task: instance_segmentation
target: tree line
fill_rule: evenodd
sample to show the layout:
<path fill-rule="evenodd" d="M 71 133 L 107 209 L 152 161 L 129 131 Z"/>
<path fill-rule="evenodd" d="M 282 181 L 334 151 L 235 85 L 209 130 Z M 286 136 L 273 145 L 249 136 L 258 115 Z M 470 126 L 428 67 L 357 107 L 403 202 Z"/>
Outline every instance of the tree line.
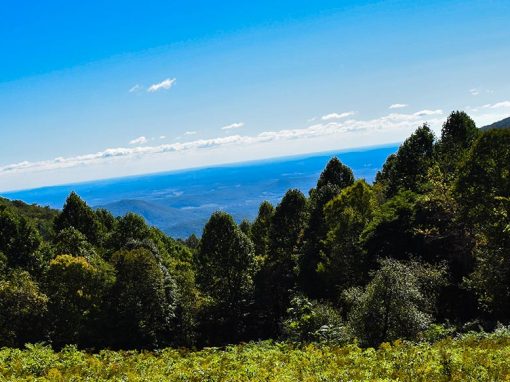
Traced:
<path fill-rule="evenodd" d="M 151 349 L 169 346 L 214 346 L 264 339 L 342 343 L 356 339 L 365 347 L 400 338 L 411 340 L 427 339 L 472 329 L 492 330 L 497 324 L 510 322 L 510 129 L 480 131 L 467 113 L 455 111 L 443 125 L 440 137 L 436 137 L 427 124 L 417 128 L 386 161 L 372 185 L 359 178 L 337 158 L 332 158 L 307 196 L 297 189 L 288 190 L 277 206 L 262 202 L 256 220 L 237 224 L 229 214 L 220 211 L 211 215 L 200 238 L 193 235 L 184 241 L 173 239 L 132 213 L 117 218 L 104 209 L 91 209 L 77 194 L 71 193 L 60 213 L 22 213 L 4 202 L 0 206 L 0 346 L 20 347 L 29 342 L 46 342 L 57 348 L 73 343 L 84 349 Z"/>

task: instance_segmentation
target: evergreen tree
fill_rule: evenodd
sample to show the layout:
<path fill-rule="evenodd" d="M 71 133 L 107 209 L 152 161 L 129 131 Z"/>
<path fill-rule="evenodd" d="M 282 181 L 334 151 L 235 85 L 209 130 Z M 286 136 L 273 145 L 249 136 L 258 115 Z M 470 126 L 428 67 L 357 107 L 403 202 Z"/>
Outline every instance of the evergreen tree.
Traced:
<path fill-rule="evenodd" d="M 65 203 L 62 211 L 55 220 L 54 224 L 55 232 L 57 233 L 66 228 L 72 227 L 79 231 L 86 236 L 87 240 L 94 245 L 99 245 L 101 240 L 100 229 L 100 225 L 94 212 L 75 192 L 71 192 Z"/>
<path fill-rule="evenodd" d="M 458 111 L 453 111 L 449 116 L 447 120 L 443 125 L 441 133 L 441 138 L 437 146 L 437 153 L 445 175 L 449 181 L 453 180 L 459 166 L 465 157 L 469 149 L 480 133 L 472 119 L 464 112 Z"/>
<path fill-rule="evenodd" d="M 223 212 L 216 212 L 211 216 L 204 229 L 199 249 L 196 256 L 197 281 L 202 293 L 210 299 L 208 305 L 203 313 L 206 342 L 219 343 L 225 343 L 241 339 L 244 334 L 246 323 L 244 317 L 247 313 L 253 286 L 253 276 L 255 269 L 255 262 L 253 245 L 248 237 L 244 234 L 233 220 L 231 216 Z"/>
<path fill-rule="evenodd" d="M 302 237 L 306 222 L 306 197 L 298 190 L 294 189 L 287 192 L 277 207 L 271 220 L 269 235 L 269 248 L 268 257 L 256 277 L 256 296 L 260 322 L 262 330 L 266 335 L 276 335 L 278 331 L 278 323 L 287 310 L 291 294 L 296 285 L 298 259 L 302 241 Z"/>
<path fill-rule="evenodd" d="M 329 183 L 323 187 L 312 190 L 309 202 L 309 215 L 303 237 L 303 244 L 302 255 L 299 259 L 299 288 L 312 298 L 321 298 L 325 297 L 325 292 L 324 285 L 321 284 L 321 279 L 317 273 L 317 268 L 321 260 L 322 255 L 326 249 L 325 242 L 328 230 L 324 210 L 325 205 L 342 191 L 339 186 Z"/>
<path fill-rule="evenodd" d="M 403 142 L 395 156 L 390 156 L 387 160 L 382 170 L 377 176 L 377 181 L 382 183 L 386 189 L 386 196 L 391 197 L 397 194 L 399 191 L 408 190 L 419 193 L 421 184 L 425 181 L 428 168 L 433 164 L 434 148 L 434 135 L 429 126 L 426 124 L 419 128 L 408 138 Z"/>
<path fill-rule="evenodd" d="M 317 190 L 329 184 L 339 187 L 340 190 L 351 185 L 354 183 L 354 176 L 352 170 L 347 166 L 340 162 L 340 161 L 336 156 L 330 160 L 321 174 L 317 183 Z"/>
<path fill-rule="evenodd" d="M 265 261 L 268 254 L 269 246 L 269 233 L 271 221 L 272 217 L 274 213 L 274 207 L 267 201 L 265 201 L 260 205 L 257 217 L 252 225 L 251 233 L 251 237 L 254 244 L 254 249 L 257 259 L 261 262 Z"/>
<path fill-rule="evenodd" d="M 362 285 L 367 278 L 370 265 L 360 239 L 361 234 L 372 218 L 375 208 L 375 198 L 369 185 L 365 181 L 360 180 L 344 190 L 325 206 L 325 210 L 328 232 L 325 249 L 322 253 L 321 261 L 318 265 L 318 269 L 324 296 L 337 303 L 341 291 L 353 286 Z"/>

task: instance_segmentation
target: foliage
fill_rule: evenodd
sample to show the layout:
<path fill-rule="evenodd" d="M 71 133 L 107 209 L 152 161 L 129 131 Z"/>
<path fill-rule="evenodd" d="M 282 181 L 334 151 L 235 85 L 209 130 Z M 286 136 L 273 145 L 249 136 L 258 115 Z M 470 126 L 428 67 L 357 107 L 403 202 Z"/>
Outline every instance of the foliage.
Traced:
<path fill-rule="evenodd" d="M 53 220 L 58 215 L 58 211 L 50 208 L 46 206 L 46 207 L 39 206 L 34 204 L 32 205 L 27 204 L 19 200 L 15 200 L 11 201 L 0 197 L 0 209 L 5 208 L 10 210 L 18 216 L 23 217 L 33 222 L 34 225 L 45 240 L 49 240 L 53 234 Z"/>
<path fill-rule="evenodd" d="M 109 293 L 114 281 L 113 269 L 101 259 L 97 257 L 89 259 L 82 257 L 74 257 L 70 255 L 60 255 L 51 261 L 46 275 L 45 290 L 49 298 L 51 337 L 56 347 L 71 343 L 85 345 L 89 345 L 101 340 L 101 333 L 97 333 L 101 312 L 104 308 L 103 303 L 105 297 Z"/>
<path fill-rule="evenodd" d="M 258 215 L 252 225 L 251 230 L 251 238 L 254 244 L 254 249 L 258 262 L 264 262 L 268 254 L 269 246 L 269 233 L 271 221 L 274 212 L 274 208 L 269 202 L 265 201 L 259 207 Z"/>
<path fill-rule="evenodd" d="M 377 177 L 377 181 L 384 184 L 387 196 L 392 197 L 402 190 L 409 190 L 415 192 L 419 191 L 420 184 L 424 181 L 427 170 L 433 162 L 434 148 L 434 135 L 429 126 L 426 124 L 419 128 L 408 138 L 403 142 L 395 156 L 390 157 Z"/>
<path fill-rule="evenodd" d="M 323 284 L 320 276 L 317 271 L 322 256 L 326 249 L 325 241 L 328 231 L 328 227 L 325 216 L 324 207 L 329 202 L 343 190 L 337 184 L 328 183 L 322 187 L 311 190 L 308 206 L 309 214 L 303 236 L 303 244 L 302 255 L 299 260 L 299 287 L 309 295 L 315 298 L 322 298 L 326 296 L 327 285 Z"/>
<path fill-rule="evenodd" d="M 18 216 L 13 212 L 7 209 L 0 209 L 0 252 L 3 252 L 7 260 L 7 265 L 11 268 L 20 267 L 34 274 L 39 274 L 43 267 L 44 260 L 39 252 L 37 252 L 41 244 L 41 238 L 39 233 L 33 225 L 31 221 L 22 216 Z"/>
<path fill-rule="evenodd" d="M 440 158 L 440 162 L 447 173 L 455 174 L 458 167 L 464 158 L 471 145 L 480 133 L 474 122 L 465 112 L 459 111 L 454 111 L 449 116 L 447 120 L 443 125 L 441 133 L 441 138 L 437 148 L 438 155 Z"/>
<path fill-rule="evenodd" d="M 255 381 L 286 382 L 297 381 L 322 382 L 345 381 L 499 381 L 510 379 L 510 337 L 504 333 L 499 334 L 468 336 L 458 339 L 447 338 L 432 344 L 425 343 L 415 344 L 399 341 L 384 343 L 378 348 L 363 349 L 356 345 L 338 346 L 312 344 L 303 346 L 281 343 L 263 342 L 232 346 L 225 349 L 209 348 L 198 351 L 188 351 L 168 349 L 155 353 L 147 352 L 117 352 L 106 350 L 93 354 L 82 352 L 73 347 L 67 347 L 58 352 L 40 345 L 31 345 L 23 350 L 5 348 L 0 351 L 0 378 L 11 381 L 74 381 L 79 380 L 108 381 Z"/>
<path fill-rule="evenodd" d="M 329 161 L 324 170 L 321 174 L 317 183 L 317 190 L 329 184 L 336 186 L 341 189 L 350 186 L 354 181 L 354 176 L 352 170 L 348 167 L 340 162 L 338 158 L 334 157 Z"/>
<path fill-rule="evenodd" d="M 116 273 L 116 279 L 112 292 L 111 304 L 112 344 L 117 347 L 128 348 L 136 348 L 143 347 L 156 348 L 171 342 L 171 323 L 174 316 L 175 304 L 174 285 L 164 267 L 149 250 L 142 248 L 119 251 L 114 254 L 112 260 Z"/>
<path fill-rule="evenodd" d="M 348 333 L 344 323 L 343 323 L 339 312 L 332 306 L 309 299 L 301 295 L 297 295 L 292 298 L 285 320 L 282 323 L 282 338 L 297 342 L 312 342 L 333 343 L 338 344 L 345 343 L 349 340 Z"/>
<path fill-rule="evenodd" d="M 121 250 L 125 245 L 131 241 L 143 241 L 150 237 L 150 230 L 145 221 L 142 217 L 133 213 L 129 213 L 124 216 L 117 219 L 115 227 L 110 236 L 108 245 L 112 250 Z"/>
<path fill-rule="evenodd" d="M 455 189 L 459 202 L 462 206 L 465 217 L 477 228 L 484 228 L 484 226 L 493 224 L 499 217 L 493 214 L 494 210 L 505 208 L 506 201 L 510 198 L 510 130 L 505 129 L 501 130 L 496 129 L 483 133 L 474 143 L 459 171 L 460 174 L 456 183 Z"/>
<path fill-rule="evenodd" d="M 360 180 L 344 190 L 324 207 L 328 231 L 325 249 L 322 253 L 322 257 L 318 267 L 318 271 L 321 277 L 325 295 L 333 300 L 337 299 L 341 291 L 363 283 L 368 276 L 367 271 L 370 267 L 366 254 L 361 245 L 360 235 L 371 220 L 375 209 L 375 199 L 371 188 L 364 180 Z"/>
<path fill-rule="evenodd" d="M 73 227 L 87 237 L 87 240 L 94 244 L 99 244 L 101 240 L 100 235 L 100 225 L 95 213 L 76 193 L 72 192 L 67 199 L 65 203 L 62 211 L 56 218 L 54 224 L 55 232 L 59 232 L 66 228 Z"/>
<path fill-rule="evenodd" d="M 497 322 L 510 323 L 510 166 L 510 130 L 480 132 L 466 113 L 453 111 L 447 119 L 437 142 L 428 124 L 418 128 L 385 163 L 372 186 L 354 178 L 352 171 L 337 158 L 332 158 L 307 196 L 297 189 L 288 190 L 275 208 L 268 202 L 261 203 L 256 221 L 242 221 L 238 226 L 226 212 L 213 213 L 200 238 L 192 236 L 185 241 L 173 239 L 132 212 L 117 218 L 104 209 L 93 210 L 75 192 L 70 194 L 61 212 L 0 198 L 0 332 L 2 344 L 20 347 L 27 341 L 42 341 L 84 360 L 88 355 L 64 346 L 71 344 L 96 351 L 104 348 L 151 349 L 169 346 L 215 346 L 254 340 L 285 338 L 297 341 L 343 343 L 353 332 L 363 346 L 398 338 L 435 340 L 470 328 L 492 330 Z M 36 346 L 29 348 L 41 359 L 57 361 L 58 356 Z M 45 366 L 35 365 L 33 370 L 42 370 Z"/>
<path fill-rule="evenodd" d="M 45 329 L 44 321 L 46 317 L 48 298 L 40 291 L 38 286 L 26 271 L 15 270 L 5 279 L 0 281 L 0 346 L 21 346 L 27 342 L 33 342 L 43 340 Z"/>
<path fill-rule="evenodd" d="M 82 257 L 89 259 L 95 256 L 96 254 L 93 246 L 88 242 L 86 237 L 79 231 L 73 227 L 69 227 L 63 229 L 56 235 L 54 247 L 54 253 L 57 255 L 62 255 L 69 254 L 73 256 Z"/>
<path fill-rule="evenodd" d="M 213 214 L 205 227 L 199 249 L 196 255 L 197 281 L 202 293 L 210 298 L 209 303 L 204 312 L 204 323 L 207 333 L 206 337 L 211 336 L 218 338 L 226 337 L 231 341 L 241 339 L 244 331 L 242 323 L 242 316 L 246 314 L 246 310 L 253 285 L 253 275 L 255 271 L 255 262 L 253 246 L 250 240 L 235 223 L 230 215 L 222 212 L 218 212 Z"/>
<path fill-rule="evenodd" d="M 444 276 L 442 270 L 431 269 L 417 263 L 407 265 L 394 260 L 381 260 L 381 268 L 375 273 L 373 278 L 364 290 L 353 289 L 346 293 L 352 307 L 349 316 L 349 323 L 355 334 L 362 344 L 374 346 L 383 342 L 401 339 L 412 339 L 417 337 L 418 333 L 425 330 L 432 323 L 436 288 L 441 282 Z"/>
<path fill-rule="evenodd" d="M 266 336 L 277 336 L 279 329 L 279 323 L 287 309 L 292 291 L 296 284 L 298 269 L 298 252 L 301 246 L 302 237 L 306 222 L 306 197 L 298 190 L 294 189 L 287 192 L 273 214 L 269 230 L 269 249 L 267 258 L 257 274 L 255 296 L 262 333 Z"/>

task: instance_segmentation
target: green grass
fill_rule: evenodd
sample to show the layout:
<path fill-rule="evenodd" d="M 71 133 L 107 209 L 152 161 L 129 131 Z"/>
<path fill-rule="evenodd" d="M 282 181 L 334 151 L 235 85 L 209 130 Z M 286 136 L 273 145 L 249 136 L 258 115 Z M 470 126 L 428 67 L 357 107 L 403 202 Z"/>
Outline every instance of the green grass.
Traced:
<path fill-rule="evenodd" d="M 206 349 L 199 351 L 167 349 L 158 352 L 114 351 L 102 351 L 96 354 L 90 354 L 68 347 L 57 353 L 42 345 L 30 345 L 24 350 L 3 348 L 0 352 L 0 381 L 279 381 L 441 381 L 495 381 L 510 380 L 510 335 L 466 336 L 460 340 L 444 339 L 431 345 L 426 343 L 414 344 L 397 341 L 393 344 L 383 344 L 377 349 L 362 349 L 354 344 L 341 347 L 311 344 L 299 346 L 288 344 L 266 342 L 232 346 L 225 349 Z"/>

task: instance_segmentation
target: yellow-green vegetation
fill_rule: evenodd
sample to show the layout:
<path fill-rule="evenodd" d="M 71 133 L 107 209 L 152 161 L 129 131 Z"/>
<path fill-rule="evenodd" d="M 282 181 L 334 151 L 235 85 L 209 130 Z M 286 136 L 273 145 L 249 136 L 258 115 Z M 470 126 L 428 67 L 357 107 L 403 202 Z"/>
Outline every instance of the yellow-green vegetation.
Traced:
<path fill-rule="evenodd" d="M 434 381 L 499 381 L 510 380 L 510 337 L 508 333 L 500 334 L 496 333 L 491 335 L 467 335 L 460 339 L 444 339 L 433 344 L 421 343 L 416 344 L 397 341 L 380 345 L 377 349 L 371 348 L 363 349 L 355 344 L 344 346 L 310 345 L 300 345 L 266 342 L 237 345 L 223 349 L 209 348 L 199 351 L 168 349 L 156 352 L 144 352 L 130 351 L 120 352 L 104 350 L 96 354 L 89 354 L 68 346 L 58 353 L 43 345 L 30 345 L 24 350 L 5 348 L 0 351 L 0 381 L 208 381 Z"/>

